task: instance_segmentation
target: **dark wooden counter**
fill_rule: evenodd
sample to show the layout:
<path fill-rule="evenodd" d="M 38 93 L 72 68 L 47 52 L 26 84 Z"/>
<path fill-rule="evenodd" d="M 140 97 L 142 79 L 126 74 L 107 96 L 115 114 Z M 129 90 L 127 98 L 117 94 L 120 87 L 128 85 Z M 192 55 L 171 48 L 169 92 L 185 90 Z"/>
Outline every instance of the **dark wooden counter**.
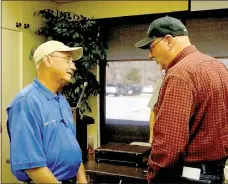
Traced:
<path fill-rule="evenodd" d="M 101 163 L 95 161 L 93 153 L 88 156 L 88 161 L 85 163 L 84 164 L 87 175 L 88 175 L 94 179 L 91 180 L 96 180 L 97 182 L 97 178 L 102 178 L 108 183 L 109 178 L 111 182 L 118 181 L 129 183 L 147 183 L 146 176 L 143 172 L 144 168 L 129 166 L 125 166 L 113 164 Z"/>

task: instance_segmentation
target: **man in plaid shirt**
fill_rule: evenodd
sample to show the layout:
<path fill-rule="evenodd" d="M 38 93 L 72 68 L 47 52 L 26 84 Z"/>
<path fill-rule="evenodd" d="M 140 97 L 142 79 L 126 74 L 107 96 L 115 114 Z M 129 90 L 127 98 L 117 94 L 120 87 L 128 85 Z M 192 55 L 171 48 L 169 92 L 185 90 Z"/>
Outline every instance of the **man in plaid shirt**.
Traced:
<path fill-rule="evenodd" d="M 225 66 L 213 57 L 204 54 L 198 51 L 195 46 L 191 45 L 186 27 L 178 19 L 166 16 L 155 20 L 151 23 L 147 32 L 146 38 L 136 43 L 136 47 L 149 50 L 149 58 L 156 61 L 166 72 L 159 94 L 158 100 L 154 107 L 155 121 L 153 131 L 153 139 L 151 149 L 151 153 L 148 160 L 148 169 L 147 178 L 149 183 L 163 182 L 172 183 L 203 183 L 207 182 L 220 183 L 224 182 L 224 168 L 228 153 L 228 72 Z"/>

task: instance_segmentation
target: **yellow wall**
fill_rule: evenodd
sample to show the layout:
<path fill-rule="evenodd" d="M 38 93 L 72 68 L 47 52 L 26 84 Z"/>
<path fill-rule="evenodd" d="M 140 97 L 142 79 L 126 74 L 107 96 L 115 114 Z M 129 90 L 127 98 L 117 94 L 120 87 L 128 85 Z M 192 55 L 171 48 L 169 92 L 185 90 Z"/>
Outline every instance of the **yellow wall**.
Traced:
<path fill-rule="evenodd" d="M 4 28 L 20 31 L 20 29 L 15 27 L 16 23 L 17 22 L 21 22 L 21 1 L 6 1 L 8 2 L 2 1 L 2 25 L 0 25 Z"/>
<path fill-rule="evenodd" d="M 41 1 L 3 1 L 2 4 L 2 50 L 2 107 L 1 111 L 2 115 L 1 119 L 2 125 L 2 153 L 1 158 L 2 177 L 0 177 L 2 180 L 0 183 L 13 183 L 17 182 L 16 178 L 12 176 L 10 169 L 10 165 L 6 163 L 6 160 L 9 159 L 9 139 L 7 134 L 6 123 L 6 108 L 10 102 L 19 90 L 33 80 L 36 74 L 35 68 L 32 62 L 27 58 L 31 48 L 39 45 L 43 40 L 43 38 L 36 36 L 34 32 L 35 27 L 40 27 L 42 23 L 41 18 L 33 17 L 33 12 L 40 9 L 49 8 L 56 8 L 57 4 L 53 2 Z M 24 29 L 23 25 L 24 23 L 29 24 L 32 26 L 28 29 Z M 22 25 L 19 29 L 16 26 L 16 22 L 20 22 Z"/>
<path fill-rule="evenodd" d="M 2 97 L 1 99 L 2 95 L 2 89 L 0 86 L 0 104 L 2 104 Z M 2 81 L 2 68 L 0 64 L 0 81 Z M 2 58 L 2 54 L 1 53 L 2 49 L 1 45 L 2 45 L 1 43 L 0 45 L 0 58 Z M 1 142 L 2 142 L 1 136 L 2 137 L 0 134 L 0 148 L 2 148 Z M 2 113 L 0 109 L 0 120 L 2 120 Z M 0 19 L 0 25 L 2 25 L 2 19 Z M 0 35 L 2 35 L 2 29 L 0 29 Z M 1 178 L 1 166 L 0 168 L 0 178 Z M 2 155 L 0 150 L 0 152 L 0 158 L 3 158 L 1 157 Z M 0 40 L 1 42 L 2 43 L 2 37 L 0 37 Z M 2 10 L 1 6 L 1 2 L 0 5 L 0 10 Z M 0 127 L 1 125 L 2 121 L 1 123 L 0 121 Z M 0 162 L 0 167 L 1 165 L 1 160 Z M 0 179 L 0 183 L 1 183 L 1 179 Z"/>
<path fill-rule="evenodd" d="M 5 111 L 7 106 L 15 95 L 17 91 L 21 89 L 21 54 L 20 50 L 21 46 L 21 35 L 22 33 L 20 29 L 15 26 L 16 22 L 21 22 L 21 1 L 13 2 L 7 2 L 3 1 L 2 4 L 2 30 L 1 28 L 2 34 L 2 75 L 2 96 L 1 113 L 2 131 L 1 140 L 2 138 L 1 165 L 2 170 L 1 172 L 2 178 L 1 176 L 2 183 L 7 182 L 12 182 L 12 183 L 17 181 L 12 175 L 10 171 L 10 166 L 5 162 L 9 157 L 9 139 L 7 134 L 6 125 L 6 113 Z M 12 14 L 13 11 L 16 14 Z"/>
<path fill-rule="evenodd" d="M 81 14 L 88 17 L 93 17 L 97 19 L 102 18 L 118 17 L 125 16 L 139 15 L 148 14 L 159 13 L 168 12 L 183 11 L 188 9 L 188 1 L 186 0 L 179 1 L 175 1 L 169 0 L 171 1 L 79 1 L 68 3 L 60 4 L 57 8 L 63 11 L 67 11 L 74 12 L 78 14 Z"/>
<path fill-rule="evenodd" d="M 10 182 L 12 178 L 11 177 L 9 164 L 6 163 L 6 161 L 9 157 L 9 140 L 6 127 L 6 111 L 5 111 L 7 107 L 10 102 L 21 88 L 21 60 L 20 55 L 21 55 L 20 51 L 21 45 L 21 32 L 19 32 L 12 30 L 3 29 L 2 32 L 2 87 L 2 140 L 2 181 L 5 182 Z M 13 40 L 9 42 L 9 38 Z M 12 50 L 13 47 L 16 50 Z"/>
<path fill-rule="evenodd" d="M 191 3 L 191 11 L 207 10 L 218 9 L 223 9 L 228 8 L 228 1 L 194 1 L 192 0 Z"/>
<path fill-rule="evenodd" d="M 49 1 L 22 1 L 22 22 L 30 25 L 30 29 L 23 29 L 22 41 L 23 45 L 22 50 L 23 55 L 22 56 L 22 85 L 23 87 L 30 83 L 32 81 L 36 74 L 36 70 L 34 65 L 32 61 L 29 59 L 29 55 L 31 51 L 31 49 L 35 48 L 43 42 L 44 42 L 44 38 L 40 36 L 35 35 L 35 29 L 41 27 L 43 23 L 43 19 L 38 16 L 33 17 L 33 13 L 39 10 L 45 9 L 47 8 L 51 9 L 55 9 L 57 8 L 57 4 L 53 2 Z"/>

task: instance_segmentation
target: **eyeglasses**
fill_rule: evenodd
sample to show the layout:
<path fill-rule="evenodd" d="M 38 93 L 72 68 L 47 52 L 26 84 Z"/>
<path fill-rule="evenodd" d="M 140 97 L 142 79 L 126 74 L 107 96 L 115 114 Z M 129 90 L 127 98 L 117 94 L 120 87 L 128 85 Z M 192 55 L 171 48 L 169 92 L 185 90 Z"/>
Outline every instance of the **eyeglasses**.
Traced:
<path fill-rule="evenodd" d="M 48 56 L 54 57 L 63 58 L 67 60 L 67 64 L 69 64 L 73 63 L 73 58 L 68 56 L 58 56 L 49 54 L 51 55 Z"/>
<path fill-rule="evenodd" d="M 165 38 L 164 36 L 163 38 L 162 38 L 153 45 L 150 45 L 148 49 L 151 53 L 152 48 Z"/>

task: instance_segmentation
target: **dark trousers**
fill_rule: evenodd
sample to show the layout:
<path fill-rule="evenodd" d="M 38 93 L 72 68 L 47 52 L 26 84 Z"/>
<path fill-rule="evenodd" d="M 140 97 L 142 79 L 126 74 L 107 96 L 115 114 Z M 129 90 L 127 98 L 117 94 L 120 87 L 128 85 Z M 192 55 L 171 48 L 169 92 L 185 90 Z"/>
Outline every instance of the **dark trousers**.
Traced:
<path fill-rule="evenodd" d="M 151 182 L 152 183 L 170 183 L 174 184 L 179 183 L 199 183 L 204 184 L 202 183 L 209 184 L 222 184 L 224 181 L 224 171 L 226 159 L 223 159 L 223 160 L 194 163 L 186 163 L 182 166 L 170 168 L 162 169 L 157 173 L 155 177 Z M 187 178 L 181 176 L 182 174 L 183 166 L 197 168 L 201 169 L 200 178 L 200 180 L 196 180 Z"/>

